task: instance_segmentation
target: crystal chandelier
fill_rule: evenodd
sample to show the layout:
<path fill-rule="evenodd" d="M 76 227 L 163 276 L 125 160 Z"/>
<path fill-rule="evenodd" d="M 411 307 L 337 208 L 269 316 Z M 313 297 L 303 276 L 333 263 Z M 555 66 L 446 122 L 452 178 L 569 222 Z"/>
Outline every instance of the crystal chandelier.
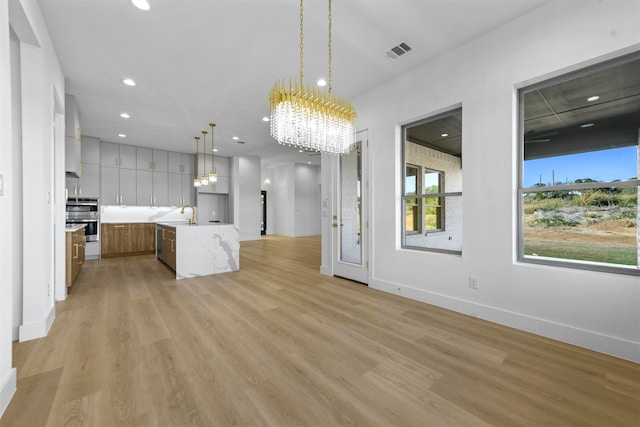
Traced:
<path fill-rule="evenodd" d="M 332 55 L 331 32 L 331 0 L 328 0 L 328 26 L 329 30 L 328 45 L 328 93 L 304 85 L 303 76 L 303 0 L 300 0 L 300 81 L 295 83 L 277 82 L 271 90 L 270 95 L 270 133 L 280 144 L 298 147 L 333 154 L 344 154 L 350 152 L 355 144 L 355 120 L 357 115 L 355 110 L 350 102 L 333 96 L 332 91 Z"/>

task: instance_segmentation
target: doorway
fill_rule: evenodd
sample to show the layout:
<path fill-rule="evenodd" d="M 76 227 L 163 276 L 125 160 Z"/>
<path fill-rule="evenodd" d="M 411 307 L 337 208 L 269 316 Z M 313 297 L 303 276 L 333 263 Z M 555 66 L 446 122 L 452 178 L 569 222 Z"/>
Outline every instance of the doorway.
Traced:
<path fill-rule="evenodd" d="M 262 212 L 261 231 L 261 235 L 266 235 L 267 233 L 267 191 L 263 190 L 261 190 L 261 196 Z"/>
<path fill-rule="evenodd" d="M 333 240 L 336 247 L 334 251 L 333 268 L 334 275 L 363 283 L 368 284 L 368 186 L 368 171 L 367 164 L 368 134 L 366 130 L 356 133 L 356 146 L 351 152 L 338 158 L 338 175 L 336 192 L 337 196 L 337 208 L 333 217 Z"/>

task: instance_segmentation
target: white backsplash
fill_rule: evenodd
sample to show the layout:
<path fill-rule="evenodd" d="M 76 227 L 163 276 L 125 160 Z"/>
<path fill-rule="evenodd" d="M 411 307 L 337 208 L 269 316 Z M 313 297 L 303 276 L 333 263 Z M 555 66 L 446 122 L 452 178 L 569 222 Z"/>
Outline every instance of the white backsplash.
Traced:
<path fill-rule="evenodd" d="M 122 206 L 107 205 L 101 205 L 101 217 L 100 219 L 102 223 L 154 223 L 161 222 L 188 221 L 191 217 L 191 208 L 186 208 L 184 214 L 180 214 L 181 208 L 169 207 Z"/>

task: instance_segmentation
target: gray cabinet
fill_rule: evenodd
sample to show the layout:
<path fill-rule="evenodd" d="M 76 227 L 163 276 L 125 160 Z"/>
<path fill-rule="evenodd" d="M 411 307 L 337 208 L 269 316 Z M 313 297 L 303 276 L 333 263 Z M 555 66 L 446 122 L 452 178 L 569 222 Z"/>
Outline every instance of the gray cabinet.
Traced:
<path fill-rule="evenodd" d="M 153 205 L 153 183 L 152 172 L 147 170 L 136 170 L 136 184 L 137 192 L 136 204 L 139 206 L 149 206 Z"/>
<path fill-rule="evenodd" d="M 136 151 L 137 155 L 136 166 L 137 170 L 142 170 L 163 172 L 167 172 L 168 154 L 166 151 L 140 147 L 137 147 Z"/>
<path fill-rule="evenodd" d="M 168 180 L 166 172 L 156 172 L 154 171 L 136 170 L 137 181 L 136 185 L 137 191 L 136 204 L 140 206 L 168 206 Z"/>
<path fill-rule="evenodd" d="M 78 196 L 91 197 L 100 197 L 100 165 L 98 164 L 83 163 L 82 168 L 82 174 L 78 181 Z"/>
<path fill-rule="evenodd" d="M 100 165 L 100 141 L 98 138 L 90 137 L 86 137 L 82 136 L 82 144 L 81 157 L 83 165 L 89 164 L 93 164 Z"/>
<path fill-rule="evenodd" d="M 168 206 L 168 174 L 165 172 L 161 172 L 156 171 L 152 172 L 153 178 L 153 206 Z"/>
<path fill-rule="evenodd" d="M 136 169 L 136 147 L 127 145 L 105 142 L 101 142 L 101 166 L 106 167 L 112 167 L 128 169 Z"/>
<path fill-rule="evenodd" d="M 101 196 L 101 203 L 104 205 L 136 205 L 136 171 L 133 169 L 128 169 L 100 166 Z"/>
<path fill-rule="evenodd" d="M 65 94 L 65 171 L 72 176 L 79 177 L 82 171 L 81 154 L 81 134 L 79 114 L 76 99 L 73 95 Z"/>
<path fill-rule="evenodd" d="M 181 153 L 169 152 L 168 155 L 168 173 L 178 173 L 191 175 L 192 180 L 195 176 L 194 170 L 195 155 Z"/>
<path fill-rule="evenodd" d="M 198 188 L 198 192 L 201 193 L 227 194 L 229 193 L 231 181 L 230 176 L 230 158 L 226 157 L 215 156 L 213 165 L 217 174 L 217 178 L 218 180 L 216 184 L 211 184 Z M 205 156 L 206 173 L 209 174 L 212 164 L 210 155 Z M 202 155 L 200 155 L 200 163 L 198 166 L 198 176 L 202 176 L 203 172 Z"/>
<path fill-rule="evenodd" d="M 194 196 L 193 178 L 186 174 L 170 173 L 168 175 L 168 206 L 176 206 L 193 205 L 194 200 Z"/>

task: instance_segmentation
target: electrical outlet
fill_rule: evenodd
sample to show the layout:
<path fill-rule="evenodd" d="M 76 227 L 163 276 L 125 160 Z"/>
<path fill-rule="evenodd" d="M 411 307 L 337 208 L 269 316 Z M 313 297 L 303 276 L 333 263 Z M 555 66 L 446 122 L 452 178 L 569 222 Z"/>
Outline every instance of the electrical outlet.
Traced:
<path fill-rule="evenodd" d="M 479 281 L 477 277 L 470 276 L 469 279 L 469 287 L 473 289 L 478 290 L 479 288 Z"/>

